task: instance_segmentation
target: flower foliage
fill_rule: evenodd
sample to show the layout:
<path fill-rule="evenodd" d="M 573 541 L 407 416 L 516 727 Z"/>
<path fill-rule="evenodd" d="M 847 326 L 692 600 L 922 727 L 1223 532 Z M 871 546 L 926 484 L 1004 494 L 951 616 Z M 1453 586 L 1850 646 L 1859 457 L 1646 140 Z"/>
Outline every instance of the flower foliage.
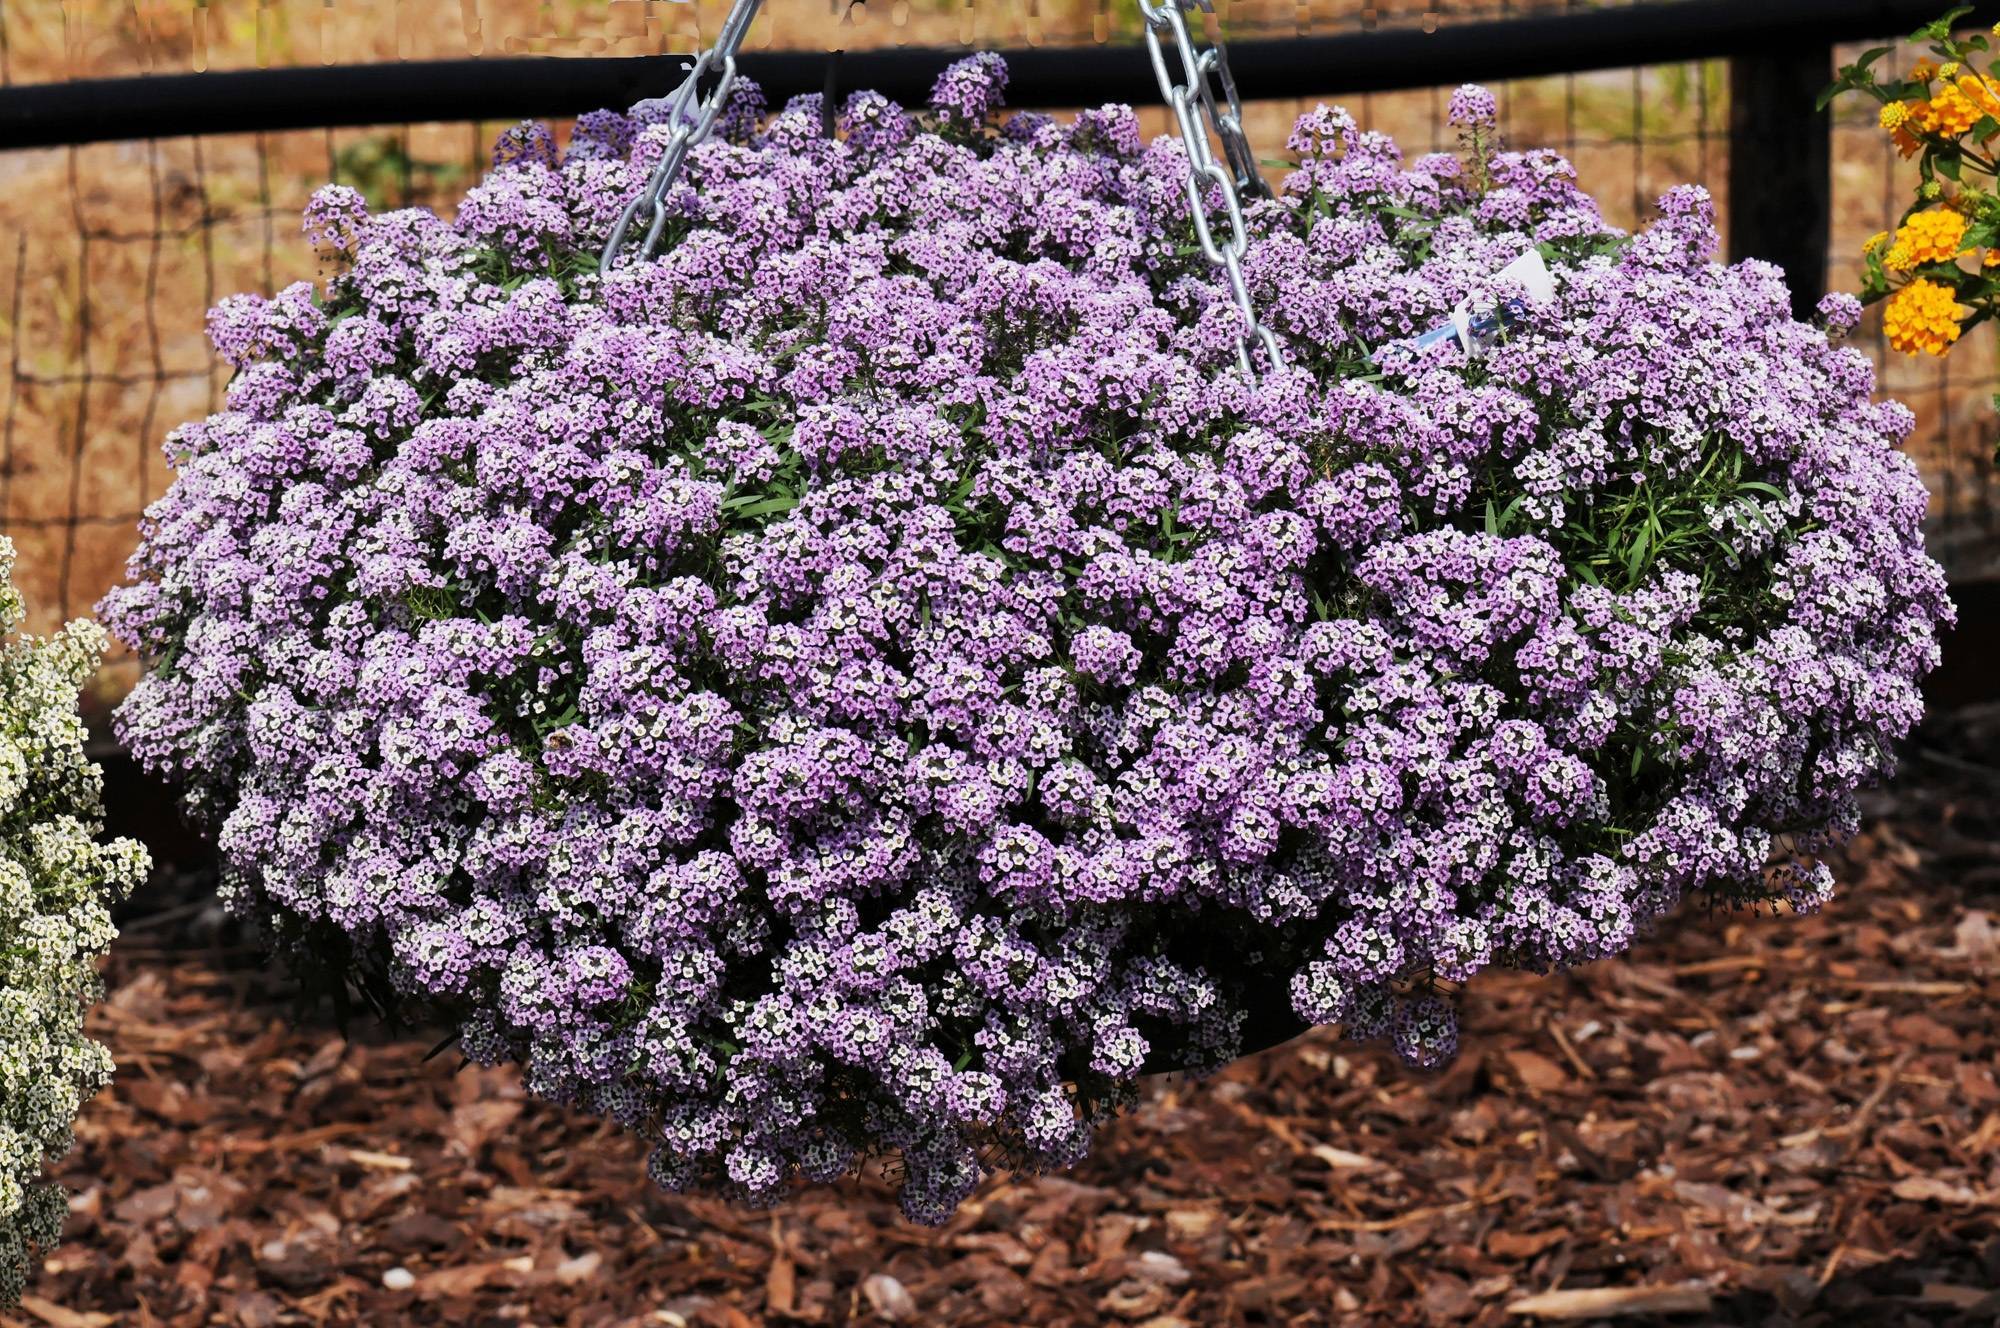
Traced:
<path fill-rule="evenodd" d="M 856 93 L 826 138 L 816 96 L 767 117 L 741 98 L 675 192 L 662 256 L 597 275 L 594 250 L 665 141 L 651 108 L 588 118 L 560 156 L 544 131 L 517 131 L 452 223 L 323 190 L 307 227 L 346 267 L 329 285 L 224 301 L 211 332 L 238 371 L 224 412 L 172 434 L 177 474 L 107 615 L 153 666 L 119 716 L 126 742 L 219 823 L 231 897 L 303 963 L 330 962 L 365 991 L 451 1018 L 469 1057 L 522 1060 L 532 1089 L 648 1132 L 658 1180 L 772 1201 L 794 1176 L 831 1177 L 893 1149 L 912 1218 L 940 1222 L 991 1165 L 1066 1166 L 1150 1059 L 1204 1069 L 1234 1055 L 1263 1000 L 1436 1065 L 1457 1041 L 1451 985 L 1492 964 L 1548 969 L 1614 953 L 1685 896 L 1817 904 L 1831 881 L 1816 852 L 1854 824 L 1854 789 L 1888 769 L 1950 605 L 1919 538 L 1926 493 L 1896 446 L 1910 414 L 1872 400 L 1867 359 L 1790 318 L 1775 268 L 1717 265 L 1707 196 L 1676 190 L 1659 224 L 1629 239 L 1609 230 L 1561 157 L 1492 150 L 1489 99 L 1463 93 L 1476 160 L 1416 159 L 1324 106 L 1298 122 L 1284 195 L 1252 205 L 1247 277 L 1292 363 L 1253 388 L 1233 372 L 1236 312 L 1195 246 L 1177 145 L 1142 142 L 1129 108 L 994 120 L 1005 66 L 985 57 L 949 71 L 928 115 Z M 1538 244 L 1559 284 L 1486 358 L 1400 348 Z"/>
<path fill-rule="evenodd" d="M 78 1110 L 109 1078 L 112 1064 L 105 1048 L 83 1036 L 83 1013 L 101 990 L 94 963 L 114 936 L 109 907 L 144 878 L 149 864 L 143 848 L 129 839 L 101 843 L 101 774 L 85 757 L 76 697 L 104 651 L 104 632 L 94 625 L 78 621 L 50 640 L 19 639 L 0 644 L 0 1306 L 17 1304 L 36 1253 L 53 1248 L 68 1209 L 63 1191 L 42 1179 L 44 1160 L 68 1151 Z M 0 638 L 14 631 L 21 619 L 21 602 L 13 587 L 14 545 L 0 536 Z"/>

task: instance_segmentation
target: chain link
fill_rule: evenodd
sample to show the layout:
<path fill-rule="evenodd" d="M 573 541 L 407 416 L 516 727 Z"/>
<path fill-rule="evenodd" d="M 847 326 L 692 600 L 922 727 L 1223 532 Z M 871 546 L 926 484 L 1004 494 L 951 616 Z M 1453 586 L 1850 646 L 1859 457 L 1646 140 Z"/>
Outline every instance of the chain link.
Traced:
<path fill-rule="evenodd" d="M 1249 248 L 1242 207 L 1243 196 L 1267 193 L 1242 127 L 1241 105 L 1221 45 L 1198 47 L 1186 19 L 1191 9 L 1213 14 L 1212 0 L 1139 0 L 1148 49 L 1163 98 L 1174 115 L 1188 159 L 1187 191 L 1197 239 L 1207 260 L 1222 271 L 1243 324 L 1237 342 L 1238 363 L 1250 382 L 1257 379 L 1252 347 L 1261 344 L 1274 370 L 1284 363 L 1274 332 L 1260 321 L 1248 291 L 1240 262 Z M 1228 226 L 1227 241 L 1218 245 L 1206 200 L 1209 185 L 1219 194 Z M 1178 80 L 1169 69 L 1166 48 L 1169 39 L 1178 54 L 1182 75 Z M 1223 148 L 1224 160 L 1216 159 L 1209 138 L 1211 129 Z M 1223 98 L 1215 96 L 1218 82 Z"/>
<path fill-rule="evenodd" d="M 1212 14 L 1212 0 L 1137 0 L 1145 25 L 1148 50 L 1163 98 L 1173 113 L 1188 157 L 1187 192 L 1197 237 L 1207 261 L 1221 269 L 1243 324 L 1237 343 L 1238 362 L 1249 381 L 1257 381 L 1252 345 L 1261 345 L 1273 369 L 1284 364 L 1275 334 L 1258 319 L 1240 264 L 1249 244 L 1242 209 L 1243 196 L 1267 194 L 1243 130 L 1240 101 L 1221 45 L 1198 47 L 1185 17 L 1191 9 Z M 736 56 L 761 0 L 735 0 L 715 45 L 700 53 L 668 103 L 673 131 L 660 161 L 646 185 L 618 217 L 600 257 L 600 271 L 610 271 L 641 211 L 650 211 L 651 221 L 636 254 L 640 262 L 653 257 L 665 229 L 667 194 L 693 148 L 708 136 L 728 99 L 736 78 Z M 1220 195 L 1229 230 L 1225 243 L 1218 244 L 1206 202 L 1209 185 Z M 1165 43 L 1169 39 L 1178 54 L 1183 77 L 1177 80 L 1169 70 Z M 698 82 L 712 70 L 719 71 L 718 83 L 703 99 Z M 1214 157 L 1209 132 L 1222 144 L 1224 160 Z"/>
<path fill-rule="evenodd" d="M 667 220 L 666 197 L 692 149 L 707 138 L 727 102 L 737 76 L 736 55 L 758 11 L 761 0 L 735 0 L 714 45 L 698 54 L 684 79 L 668 100 L 673 130 L 660 161 L 645 186 L 620 215 L 600 256 L 599 269 L 607 273 L 621 252 L 633 224 L 642 211 L 650 211 L 650 223 L 636 253 L 638 262 L 650 259 L 658 248 Z M 699 81 L 712 70 L 720 71 L 718 82 L 705 98 L 700 96 Z"/>

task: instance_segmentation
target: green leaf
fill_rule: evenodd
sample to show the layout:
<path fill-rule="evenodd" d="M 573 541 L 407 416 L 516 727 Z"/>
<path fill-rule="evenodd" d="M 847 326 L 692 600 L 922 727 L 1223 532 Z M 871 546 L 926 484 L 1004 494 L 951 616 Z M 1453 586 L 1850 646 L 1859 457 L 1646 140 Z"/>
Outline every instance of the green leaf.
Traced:
<path fill-rule="evenodd" d="M 954 487 L 947 501 L 947 505 L 955 509 L 961 507 L 973 488 L 978 477 L 977 472 L 968 472 Z"/>
<path fill-rule="evenodd" d="M 736 511 L 733 516 L 749 519 L 785 512 L 797 506 L 798 498 L 790 496 L 778 496 L 755 502 Z"/>
<path fill-rule="evenodd" d="M 1650 545 L 1652 526 L 1650 522 L 1641 527 L 1638 537 L 1633 544 L 1625 559 L 1625 567 L 1629 581 L 1633 582 L 1637 581 Z"/>
<path fill-rule="evenodd" d="M 1885 45 L 1872 48 L 1862 53 L 1854 63 L 1846 68 L 1859 72 L 1865 72 L 1877 61 L 1883 57 L 1892 53 L 1895 48 L 1891 46 Z"/>

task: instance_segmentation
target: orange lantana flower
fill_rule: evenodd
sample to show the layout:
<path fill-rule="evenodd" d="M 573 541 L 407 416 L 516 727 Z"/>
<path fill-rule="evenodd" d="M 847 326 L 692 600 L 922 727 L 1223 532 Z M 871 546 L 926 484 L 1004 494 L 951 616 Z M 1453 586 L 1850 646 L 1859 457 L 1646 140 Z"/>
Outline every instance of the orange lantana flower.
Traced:
<path fill-rule="evenodd" d="M 1884 328 L 1891 347 L 1905 353 L 1927 353 L 1942 358 L 1960 335 L 1961 307 L 1952 288 L 1921 278 L 1908 283 L 1890 299 L 1884 313 Z"/>

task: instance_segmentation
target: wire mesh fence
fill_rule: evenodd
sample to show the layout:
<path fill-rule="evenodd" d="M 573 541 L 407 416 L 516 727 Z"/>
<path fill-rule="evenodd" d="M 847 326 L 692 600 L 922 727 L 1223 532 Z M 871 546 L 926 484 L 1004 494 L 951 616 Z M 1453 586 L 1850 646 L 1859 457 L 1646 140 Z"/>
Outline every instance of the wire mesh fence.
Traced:
<path fill-rule="evenodd" d="M 311 190 L 331 179 L 359 187 L 376 205 L 449 205 L 482 170 L 497 124 L 460 123 L 212 136 L 0 152 L 0 524 L 21 547 L 21 572 L 38 630 L 84 612 L 120 577 L 142 508 L 170 479 L 159 445 L 173 423 L 216 408 L 226 381 L 202 334 L 204 313 L 220 295 L 320 276 L 295 222 Z M 722 0 L 673 5 L 657 0 L 463 0 L 457 5 L 402 0 L 66 1 L 27 8 L 0 0 L 0 78 L 12 83 L 205 69 L 523 53 L 632 54 L 693 49 L 719 22 Z M 1501 81 L 1503 129 L 1513 144 L 1563 149 L 1616 224 L 1644 220 L 1660 192 L 1682 180 L 1707 183 L 1726 219 L 1729 146 L 1728 81 L 1721 61 Z M 1909 403 L 1920 423 L 1909 447 L 1933 486 L 1933 543 L 1961 579 L 2000 572 L 2000 522 L 1991 463 L 1996 342 L 1984 328 L 1942 363 L 1889 354 L 1874 320 L 1865 325 L 1888 391 Z M 777 0 L 753 32 L 753 43 L 800 50 L 879 44 L 994 46 L 1135 39 L 1138 20 L 1113 0 L 899 0 L 864 18 L 865 4 Z M 1585 0 L 1505 0 L 1447 5 L 1416 0 L 1243 0 L 1218 8 L 1230 34 L 1324 33 L 1583 10 Z M 1842 109 L 1836 125 L 1832 289 L 1853 285 L 1858 247 L 1901 210 L 1908 178 L 1872 120 Z M 1344 98 L 1364 125 L 1391 133 L 1413 153 L 1452 145 L 1441 87 Z M 1254 101 L 1247 110 L 1251 142 L 1274 150 L 1304 103 Z M 1141 108 L 1147 133 L 1167 132 L 1165 111 Z M 1107 51 L 1106 58 L 1144 60 L 1137 48 Z M 1328 73 L 1329 99 L 1340 100 L 1338 70 Z"/>
<path fill-rule="evenodd" d="M 484 55 L 633 55 L 687 50 L 713 34 L 727 5 L 710 0 L 249 0 L 11 0 L 0 9 L 14 11 L 0 34 L 0 82 Z M 1012 46 L 1138 39 L 1141 23 L 1130 0 L 795 0 L 766 6 L 751 30 L 748 49 L 979 45 Z M 1310 35 L 1579 12 L 1628 4 L 1634 0 L 1216 0 L 1219 21 L 1233 37 Z M 1642 0 L 1656 7 L 1676 0 Z"/>

